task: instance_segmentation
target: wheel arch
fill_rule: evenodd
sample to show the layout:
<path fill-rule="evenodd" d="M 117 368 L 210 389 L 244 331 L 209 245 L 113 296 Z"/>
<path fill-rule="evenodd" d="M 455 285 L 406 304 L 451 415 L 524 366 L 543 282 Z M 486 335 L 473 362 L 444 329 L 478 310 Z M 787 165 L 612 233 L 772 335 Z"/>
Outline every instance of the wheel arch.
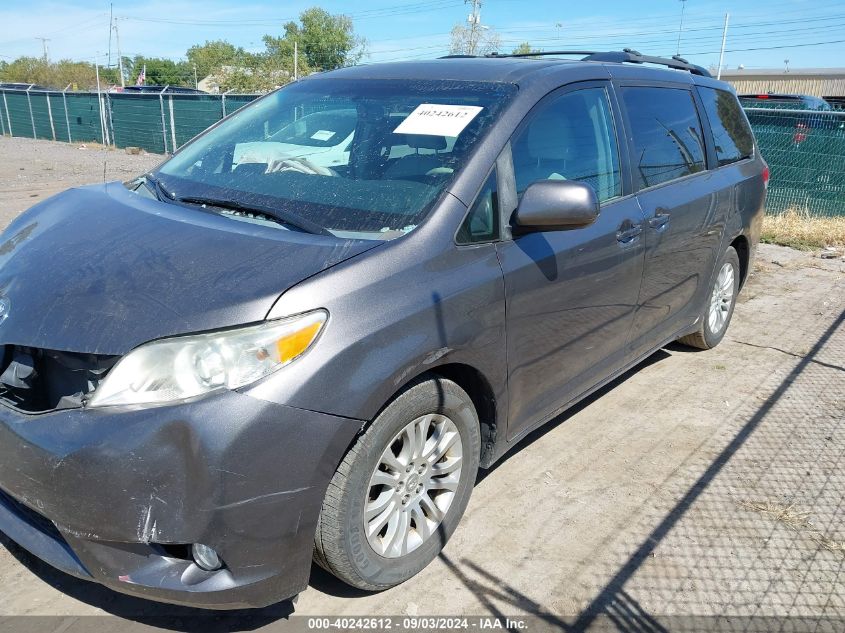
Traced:
<path fill-rule="evenodd" d="M 364 432 L 378 417 L 384 409 L 405 391 L 417 384 L 433 378 L 442 378 L 454 382 L 468 394 L 478 416 L 481 438 L 480 466 L 487 468 L 495 462 L 498 454 L 497 445 L 499 438 L 498 405 L 494 390 L 486 376 L 474 366 L 463 363 L 453 362 L 426 369 L 409 378 L 386 399 L 372 419 L 363 425 L 358 435 Z"/>
<path fill-rule="evenodd" d="M 750 244 L 748 239 L 744 234 L 740 234 L 734 238 L 730 244 L 737 252 L 740 264 L 740 289 L 742 289 L 748 277 L 750 265 Z"/>
<path fill-rule="evenodd" d="M 486 467 L 492 464 L 495 460 L 498 431 L 497 403 L 494 392 L 487 378 L 475 367 L 461 363 L 449 363 L 437 367 L 422 375 L 429 374 L 451 380 L 467 392 L 476 410 L 479 421 L 481 440 L 480 466 Z"/>

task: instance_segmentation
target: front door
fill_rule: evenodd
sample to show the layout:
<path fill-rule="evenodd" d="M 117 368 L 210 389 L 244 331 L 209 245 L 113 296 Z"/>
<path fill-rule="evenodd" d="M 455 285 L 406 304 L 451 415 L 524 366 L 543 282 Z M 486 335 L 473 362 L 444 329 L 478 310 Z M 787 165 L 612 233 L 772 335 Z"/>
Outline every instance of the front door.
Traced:
<path fill-rule="evenodd" d="M 517 194 L 521 194 L 531 183 L 546 179 L 568 179 L 584 181 L 594 187 L 602 204 L 598 219 L 590 226 L 578 229 L 529 233 L 497 245 L 505 280 L 507 320 L 507 349 L 510 403 L 508 433 L 510 440 L 557 413 L 567 402 L 624 364 L 624 350 L 640 288 L 643 263 L 643 217 L 635 197 L 623 198 L 622 171 L 608 86 L 598 81 L 556 92 L 538 104 L 510 143 Z"/>

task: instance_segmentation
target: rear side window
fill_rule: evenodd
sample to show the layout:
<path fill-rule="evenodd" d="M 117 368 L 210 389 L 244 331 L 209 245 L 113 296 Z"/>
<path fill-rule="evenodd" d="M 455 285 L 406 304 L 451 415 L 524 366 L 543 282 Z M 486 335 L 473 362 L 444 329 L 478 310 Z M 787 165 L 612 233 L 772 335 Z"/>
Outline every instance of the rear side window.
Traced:
<path fill-rule="evenodd" d="M 735 97 L 727 91 L 699 86 L 699 93 L 704 104 L 704 108 L 713 133 L 715 149 L 719 166 L 726 165 L 750 157 L 753 152 L 753 136 L 746 119 Z"/>
<path fill-rule="evenodd" d="M 634 154 L 633 165 L 643 187 L 649 187 L 702 171 L 706 169 L 702 129 L 691 93 L 685 89 L 650 87 L 630 87 L 622 89 L 622 96 L 631 126 Z"/>
<path fill-rule="evenodd" d="M 517 192 L 521 195 L 530 184 L 542 180 L 578 180 L 591 185 L 602 202 L 621 195 L 621 182 L 617 146 L 612 114 L 605 89 L 596 87 L 570 92 L 543 102 L 531 116 L 527 125 L 517 134 L 512 143 L 512 151 Z"/>

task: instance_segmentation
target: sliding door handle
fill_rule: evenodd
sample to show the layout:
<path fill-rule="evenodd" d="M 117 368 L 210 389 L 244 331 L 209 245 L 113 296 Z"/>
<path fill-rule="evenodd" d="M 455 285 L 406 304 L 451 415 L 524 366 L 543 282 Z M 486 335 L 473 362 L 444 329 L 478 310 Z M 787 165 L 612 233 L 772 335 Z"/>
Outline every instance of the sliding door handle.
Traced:
<path fill-rule="evenodd" d="M 655 230 L 662 230 L 668 225 L 670 218 L 669 213 L 665 212 L 657 211 L 655 215 L 648 220 L 649 227 Z"/>
<path fill-rule="evenodd" d="M 623 225 L 617 232 L 616 236 L 619 243 L 624 244 L 631 243 L 643 232 L 642 225 L 638 224 L 633 225 Z"/>

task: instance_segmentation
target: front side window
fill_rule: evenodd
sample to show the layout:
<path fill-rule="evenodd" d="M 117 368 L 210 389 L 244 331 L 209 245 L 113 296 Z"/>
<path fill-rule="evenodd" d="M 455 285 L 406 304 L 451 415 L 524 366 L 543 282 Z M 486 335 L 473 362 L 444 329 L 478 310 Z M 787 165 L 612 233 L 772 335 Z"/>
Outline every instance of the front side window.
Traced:
<path fill-rule="evenodd" d="M 578 180 L 591 185 L 602 202 L 621 195 L 621 183 L 618 153 L 612 114 L 606 90 L 598 87 L 569 92 L 541 104 L 511 143 L 517 191 L 520 196 L 531 183 L 542 180 Z"/>
<path fill-rule="evenodd" d="M 629 87 L 622 90 L 622 98 L 630 121 L 633 144 L 633 168 L 643 187 L 649 187 L 706 170 L 704 143 L 701 126 L 691 92 L 685 89 L 653 87 Z"/>
<path fill-rule="evenodd" d="M 753 152 L 753 136 L 745 116 L 736 99 L 730 92 L 706 87 L 699 87 L 699 92 L 713 135 L 718 164 L 722 166 L 750 157 Z"/>
<path fill-rule="evenodd" d="M 460 228 L 455 240 L 460 244 L 470 244 L 490 241 L 499 238 L 499 214 L 496 171 L 494 170 L 487 180 Z"/>
<path fill-rule="evenodd" d="M 239 211 L 278 209 L 305 221 L 299 223 L 346 238 L 389 239 L 408 233 L 420 223 L 517 91 L 512 84 L 456 81 L 361 80 L 314 78 L 290 85 L 246 107 L 180 151 L 153 174 L 169 197 L 195 202 L 206 198 L 224 200 Z"/>

